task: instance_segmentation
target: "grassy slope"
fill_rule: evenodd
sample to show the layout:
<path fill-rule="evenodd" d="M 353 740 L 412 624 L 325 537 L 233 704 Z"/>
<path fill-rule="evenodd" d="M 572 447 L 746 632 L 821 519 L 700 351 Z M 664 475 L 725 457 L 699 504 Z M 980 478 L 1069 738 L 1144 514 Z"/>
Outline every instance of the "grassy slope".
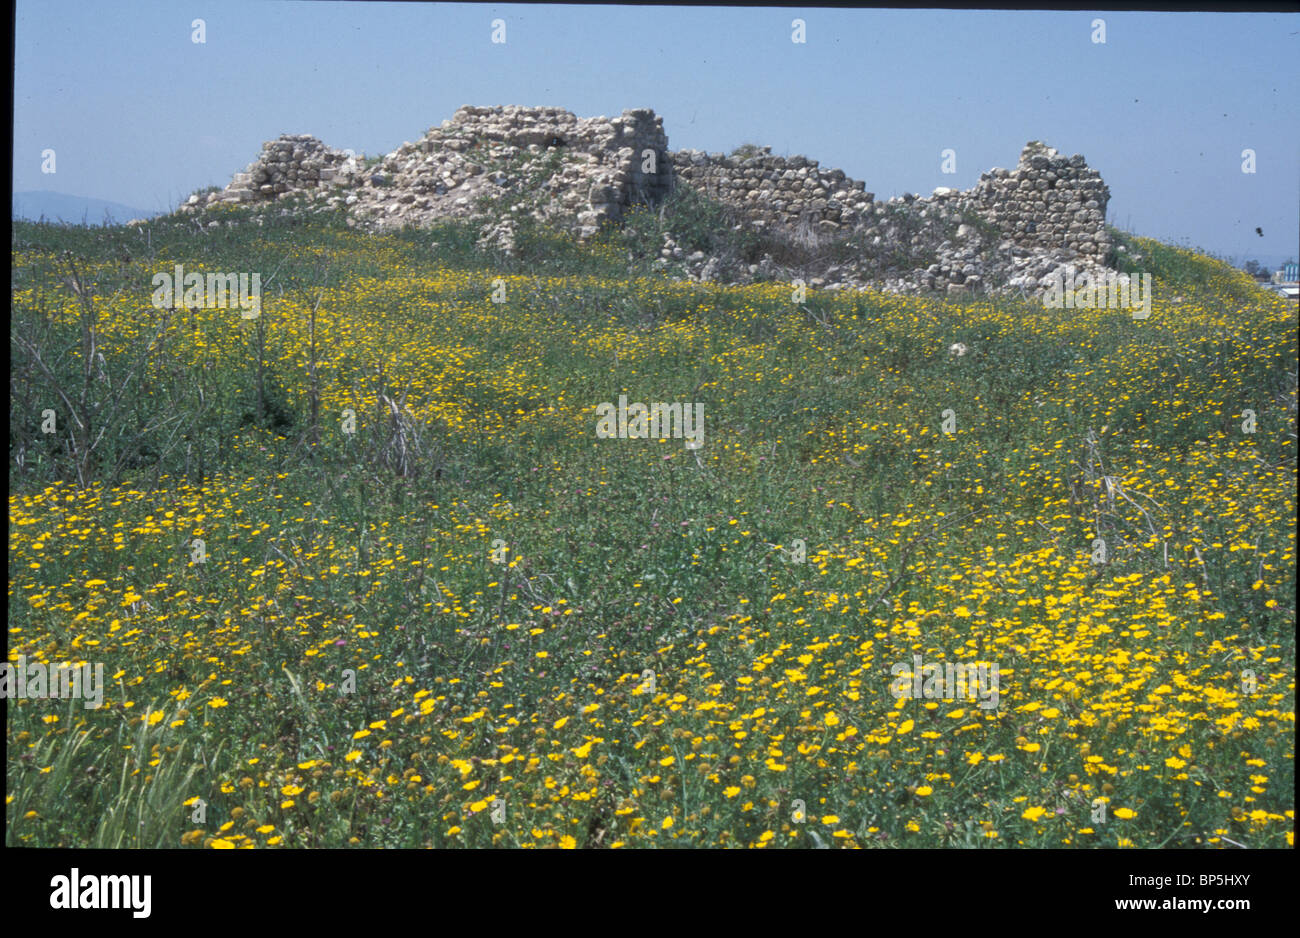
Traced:
<path fill-rule="evenodd" d="M 9 706 L 7 843 L 37 845 L 955 845 L 1283 845 L 1293 836 L 1296 309 L 1213 260 L 1139 239 L 1130 242 L 1157 278 L 1154 315 L 1141 323 L 1120 310 L 1048 310 L 1026 303 L 816 294 L 797 307 L 785 286 L 676 285 L 648 275 L 655 218 L 587 249 L 525 229 L 517 259 L 477 254 L 469 227 L 371 238 L 330 219 L 275 218 L 260 226 L 85 230 L 19 224 L 13 241 L 14 332 L 29 339 L 93 431 L 84 441 L 22 341 L 11 343 L 10 656 L 106 663 L 106 707 L 32 699 Z M 264 314 L 255 322 L 231 310 L 155 311 L 149 277 L 179 262 L 191 270 L 264 272 Z M 989 712 L 969 700 L 895 700 L 890 668 L 914 659 L 998 662 L 1001 707 Z M 705 445 L 595 438 L 595 406 L 628 400 L 704 403 Z M 104 367 L 86 369 L 78 317 L 93 309 Z M 66 249 L 96 288 L 87 308 L 64 283 Z M 55 409 L 59 433 L 41 434 L 43 409 Z M 1099 536 L 1109 563 L 1090 562 Z"/>

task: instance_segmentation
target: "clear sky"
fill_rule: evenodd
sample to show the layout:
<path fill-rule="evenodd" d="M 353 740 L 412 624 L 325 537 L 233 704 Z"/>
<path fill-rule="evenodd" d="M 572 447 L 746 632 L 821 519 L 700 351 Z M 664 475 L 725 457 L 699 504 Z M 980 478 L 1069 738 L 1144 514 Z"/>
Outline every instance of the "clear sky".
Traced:
<path fill-rule="evenodd" d="M 1067 154 L 1082 153 L 1112 189 L 1108 221 L 1128 230 L 1233 256 L 1297 255 L 1300 217 L 1300 15 L 1281 13 L 980 12 L 854 9 L 299 2 L 19 0 L 16 15 L 14 189 L 46 189 L 155 209 L 167 209 L 206 184 L 225 184 L 281 132 L 314 134 L 332 146 L 378 155 L 416 138 L 466 104 L 555 105 L 587 117 L 647 106 L 663 117 L 670 147 L 728 151 L 745 142 L 771 145 L 776 154 L 803 154 L 860 179 L 878 198 L 948 186 L 968 188 L 990 167 L 1014 168 L 1023 144 L 1037 138 Z M 41 174 L 42 150 L 56 150 L 56 174 Z M 941 150 L 956 150 L 956 174 L 941 172 Z M 492 43 L 492 20 L 506 21 L 506 43 Z M 806 22 L 806 43 L 791 42 L 795 17 Z M 193 43 L 191 21 L 205 20 L 206 43 Z M 1255 151 L 1256 173 L 1241 172 L 1245 149 Z M 1093 42 L 1096 18 L 1105 20 L 1105 44 Z"/>

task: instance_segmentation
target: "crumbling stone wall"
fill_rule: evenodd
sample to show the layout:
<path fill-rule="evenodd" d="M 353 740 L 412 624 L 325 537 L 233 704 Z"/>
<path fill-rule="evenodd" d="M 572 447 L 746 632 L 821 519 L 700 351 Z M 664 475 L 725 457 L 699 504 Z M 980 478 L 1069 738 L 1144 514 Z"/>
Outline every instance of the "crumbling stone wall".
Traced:
<path fill-rule="evenodd" d="M 942 186 L 928 198 L 904 198 L 937 220 L 951 213 L 973 212 L 1018 246 L 1029 248 L 1070 248 L 1087 258 L 1103 261 L 1111 246 L 1105 227 L 1105 212 L 1110 193 L 1097 171 L 1089 168 L 1081 155 L 1066 157 L 1040 143 L 1032 142 L 1023 149 L 1017 170 L 995 169 L 983 174 L 975 187 L 964 192 Z M 877 224 L 883 212 L 871 193 L 865 192 L 865 185 L 836 169 L 821 169 L 816 161 L 801 157 L 781 158 L 764 148 L 762 153 L 748 158 L 686 150 L 672 154 L 677 177 L 712 198 L 740 210 L 756 226 L 813 224 L 823 234 Z"/>
<path fill-rule="evenodd" d="M 856 226 L 873 202 L 874 194 L 865 191 L 865 183 L 851 178 L 838 169 L 821 169 L 817 161 L 798 156 L 787 158 L 772 155 L 768 146 L 759 154 L 749 157 L 712 154 L 691 150 L 677 151 L 672 157 L 676 177 L 710 197 L 741 210 L 756 227 L 813 225 L 821 232 L 830 233 Z"/>
<path fill-rule="evenodd" d="M 801 156 L 779 157 L 765 147 L 751 154 L 722 155 L 686 150 L 670 153 L 662 119 L 647 109 L 626 110 L 619 118 L 579 118 L 568 110 L 550 107 L 464 107 L 415 142 L 407 142 L 373 166 L 306 135 L 286 135 L 264 144 L 262 154 L 222 192 L 192 197 L 183 210 L 195 210 L 214 203 L 271 201 L 308 191 L 378 227 L 425 226 L 447 217 L 491 218 L 487 241 L 509 247 L 516 221 L 523 213 L 587 238 L 605 223 L 618 223 L 632 204 L 657 204 L 677 185 L 686 184 L 735 209 L 753 228 L 808 228 L 825 237 L 863 236 L 869 246 L 884 247 L 900 239 L 942 257 L 925 271 L 925 283 L 980 286 L 982 273 L 975 255 L 990 237 L 1009 258 L 1020 253 L 1020 268 L 1030 269 L 1038 262 L 1024 253 L 1056 252 L 1085 263 L 1102 264 L 1112 246 L 1104 225 L 1110 190 L 1079 154 L 1068 158 L 1036 141 L 1025 146 L 1016 170 L 993 169 L 967 191 L 941 187 L 928 197 L 904 196 L 878 203 L 862 182 Z"/>
<path fill-rule="evenodd" d="M 449 147 L 462 154 L 486 147 L 486 157 L 495 164 L 537 156 L 544 151 L 559 151 L 558 170 L 541 183 L 551 204 L 540 213 L 555 221 L 571 218 L 577 222 L 582 236 L 593 234 L 602 221 L 617 222 L 631 205 L 642 202 L 656 205 L 668 192 L 673 178 L 662 120 L 649 109 L 626 109 L 620 118 L 580 118 L 561 108 L 491 107 L 463 107 L 439 129 L 431 130 L 423 142 L 425 152 L 436 158 L 441 149 Z"/>
<path fill-rule="evenodd" d="M 308 136 L 286 136 L 264 144 L 262 156 L 222 192 L 191 200 L 188 205 L 273 200 L 299 191 L 343 187 L 330 201 L 346 203 L 356 214 L 376 221 L 380 227 L 427 224 L 440 218 L 490 214 L 493 203 L 511 202 L 542 220 L 575 229 L 583 238 L 595 233 L 602 222 L 618 222 L 630 205 L 642 202 L 657 204 L 671 188 L 672 172 L 662 120 L 647 109 L 626 110 L 620 118 L 580 118 L 561 108 L 466 107 L 415 143 L 407 142 L 370 168 Z"/>
<path fill-rule="evenodd" d="M 1071 248 L 1101 264 L 1113 245 L 1105 227 L 1105 216 L 1110 194 L 1099 173 L 1087 166 L 1083 156 L 1076 154 L 1070 157 L 1059 155 L 1056 150 L 1035 141 L 1027 144 L 1022 153 L 1016 170 L 995 169 L 981 175 L 979 183 L 964 195 L 966 200 L 1005 237 L 1023 248 Z"/>
<path fill-rule="evenodd" d="M 230 185 L 222 192 L 212 194 L 205 202 L 229 202 L 234 203 L 272 200 L 289 193 L 312 189 L 327 189 L 336 184 L 354 184 L 361 171 L 359 160 L 343 152 L 328 147 L 312 135 L 285 135 L 273 141 L 265 142 L 258 160 L 248 166 L 244 172 L 235 174 Z M 193 207 L 205 201 L 196 194 L 186 204 Z"/>

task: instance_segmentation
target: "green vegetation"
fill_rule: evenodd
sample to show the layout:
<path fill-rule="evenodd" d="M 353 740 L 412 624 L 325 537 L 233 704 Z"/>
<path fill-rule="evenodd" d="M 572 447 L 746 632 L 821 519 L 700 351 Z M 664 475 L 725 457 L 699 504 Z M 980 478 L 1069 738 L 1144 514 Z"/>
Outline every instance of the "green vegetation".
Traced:
<path fill-rule="evenodd" d="M 343 215 L 215 210 L 216 229 L 175 218 L 135 228 L 84 229 L 16 223 L 12 244 L 9 660 L 104 663 L 104 707 L 37 698 L 7 702 L 6 844 L 35 846 L 1129 846 L 1290 846 L 1293 835 L 1297 310 L 1220 263 L 1141 238 L 1122 238 L 1157 280 L 1151 319 L 1105 310 L 1051 310 L 1017 299 L 946 300 L 812 291 L 796 306 L 787 283 L 736 287 L 672 282 L 651 270 L 665 229 L 694 250 L 763 251 L 711 204 L 686 190 L 661 214 L 641 211 L 588 246 L 523 222 L 514 258 L 477 249 L 471 224 L 371 236 L 347 228 Z M 188 272 L 262 272 L 262 310 L 154 308 L 152 277 L 179 264 Z M 596 407 L 627 400 L 704 405 L 704 442 L 596 438 Z M 998 698 L 896 699 L 892 674 L 915 661 L 999 665 Z"/>

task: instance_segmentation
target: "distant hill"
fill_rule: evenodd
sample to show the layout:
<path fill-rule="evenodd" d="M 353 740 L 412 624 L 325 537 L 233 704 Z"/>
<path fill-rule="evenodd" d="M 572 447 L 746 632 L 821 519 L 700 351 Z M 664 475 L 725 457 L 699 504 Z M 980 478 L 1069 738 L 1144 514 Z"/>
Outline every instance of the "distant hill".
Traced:
<path fill-rule="evenodd" d="M 150 218 L 163 213 L 156 210 L 146 210 L 100 199 L 69 195 L 57 192 L 40 190 L 13 193 L 12 214 L 13 219 L 58 221 L 73 224 L 103 225 L 106 213 L 115 223 L 120 224 L 135 218 Z"/>

